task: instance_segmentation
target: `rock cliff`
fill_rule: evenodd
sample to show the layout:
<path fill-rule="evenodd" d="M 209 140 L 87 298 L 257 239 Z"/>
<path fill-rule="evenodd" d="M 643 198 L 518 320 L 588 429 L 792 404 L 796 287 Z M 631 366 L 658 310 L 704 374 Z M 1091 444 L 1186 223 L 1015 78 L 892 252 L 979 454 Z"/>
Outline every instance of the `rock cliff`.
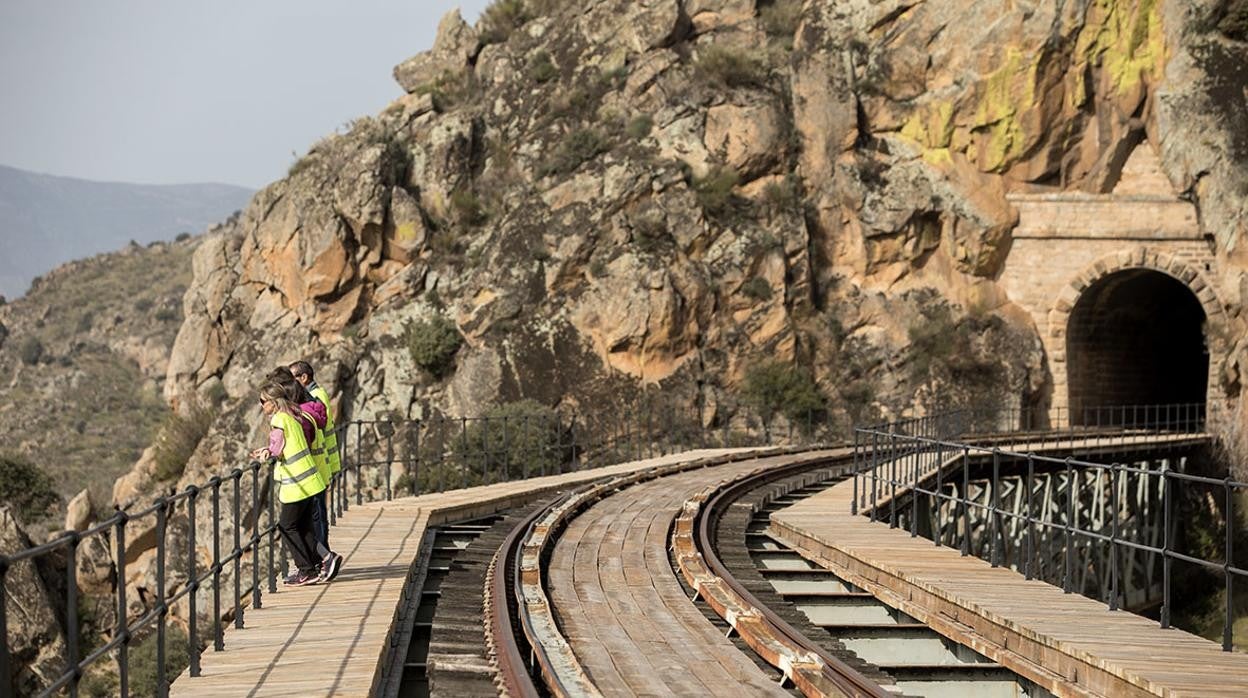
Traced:
<path fill-rule="evenodd" d="M 748 363 L 769 356 L 808 364 L 836 409 L 861 413 L 907 409 L 956 383 L 941 366 L 906 372 L 910 338 L 934 319 L 932 305 L 954 305 L 949 330 L 971 335 L 986 364 L 1001 364 L 995 392 L 1030 399 L 1046 391 L 1033 330 L 994 281 L 1019 216 L 1005 196 L 1017 191 L 1110 191 L 1132 149 L 1146 138 L 1159 145 L 1166 173 L 1194 203 L 1221 256 L 1238 262 L 1245 217 L 1242 2 L 1127 0 L 1028 3 L 820 2 L 705 0 L 559 2 L 498 2 L 474 28 L 453 12 L 443 19 L 435 46 L 394 69 L 404 94 L 385 110 L 315 144 L 284 179 L 259 192 L 236 225 L 200 248 L 164 390 L 173 403 L 219 382 L 235 400 L 249 396 L 259 371 L 301 355 L 317 361 L 353 416 L 479 413 L 492 403 L 528 396 L 550 403 L 590 404 L 606 388 L 697 385 L 713 399 L 732 392 Z M 450 316 L 466 339 L 451 377 L 438 381 L 412 364 L 402 340 L 405 324 L 436 314 Z M 1018 347 L 1006 360 L 986 345 Z M 230 429 L 246 425 L 227 411 Z"/>

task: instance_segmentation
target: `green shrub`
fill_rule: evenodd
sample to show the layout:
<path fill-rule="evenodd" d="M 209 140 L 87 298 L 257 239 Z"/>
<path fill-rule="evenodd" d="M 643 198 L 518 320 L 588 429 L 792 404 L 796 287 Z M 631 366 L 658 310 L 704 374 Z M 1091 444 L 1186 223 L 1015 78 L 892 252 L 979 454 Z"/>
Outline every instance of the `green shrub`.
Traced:
<path fill-rule="evenodd" d="M 484 9 L 479 22 L 480 32 L 480 40 L 483 45 L 502 43 L 506 42 L 516 30 L 522 26 L 529 19 L 524 0 L 496 0 L 492 4 Z"/>
<path fill-rule="evenodd" d="M 469 227 L 479 227 L 488 221 L 489 213 L 478 195 L 470 189 L 458 189 L 452 193 L 450 203 L 459 222 Z"/>
<path fill-rule="evenodd" d="M 211 427 L 214 415 L 213 410 L 193 399 L 182 414 L 173 411 L 167 415 L 159 430 L 154 443 L 154 452 L 155 474 L 159 480 L 173 480 L 181 476 L 190 458 Z"/>
<path fill-rule="evenodd" d="M 157 683 L 157 635 L 152 633 L 131 647 L 128 654 L 129 664 L 128 680 L 130 693 L 135 696 L 158 696 Z M 166 628 L 166 641 L 165 666 L 167 681 L 173 682 L 189 664 L 188 639 L 186 633 L 176 626 L 171 625 Z"/>
<path fill-rule="evenodd" d="M 640 115 L 630 120 L 626 127 L 626 134 L 633 140 L 640 140 L 650 135 L 653 129 L 654 123 L 652 118 L 648 115 Z"/>
<path fill-rule="evenodd" d="M 700 205 L 708 216 L 715 218 L 723 217 L 732 212 L 736 209 L 736 199 L 733 191 L 739 182 L 739 175 L 729 167 L 723 166 L 713 167 L 704 177 L 694 179 L 693 188 Z"/>
<path fill-rule="evenodd" d="M 700 50 L 695 65 L 698 74 L 709 83 L 724 88 L 753 87 L 767 87 L 769 72 L 765 61 L 755 52 L 729 46 L 716 44 Z"/>
<path fill-rule="evenodd" d="M 610 143 L 606 137 L 596 129 L 590 128 L 576 129 L 566 136 L 555 151 L 540 169 L 541 176 L 563 175 L 573 172 L 586 162 L 595 158 L 610 149 Z"/>
<path fill-rule="evenodd" d="M 454 356 L 462 344 L 462 338 L 454 322 L 448 318 L 439 315 L 427 320 L 422 320 L 409 324 L 406 328 L 405 335 L 410 354 L 415 364 L 436 378 L 441 378 L 449 373 L 453 365 Z"/>
<path fill-rule="evenodd" d="M 140 313 L 145 313 L 151 309 L 154 304 L 152 300 L 147 298 L 139 298 L 134 303 L 134 309 Z"/>
<path fill-rule="evenodd" d="M 601 258 L 592 260 L 589 268 L 590 274 L 596 278 L 605 278 L 608 274 L 608 269 L 607 265 Z"/>
<path fill-rule="evenodd" d="M 31 336 L 24 339 L 18 347 L 18 354 L 22 362 L 28 365 L 34 365 L 38 363 L 43 356 L 45 351 L 42 342 L 36 337 Z"/>
<path fill-rule="evenodd" d="M 1225 13 L 1219 21 L 1217 26 L 1219 31 L 1229 38 L 1243 41 L 1248 40 L 1248 0 L 1228 0 L 1225 9 Z"/>
<path fill-rule="evenodd" d="M 183 232 L 178 234 L 175 238 L 175 242 L 184 242 L 190 239 L 193 235 L 189 232 Z"/>
<path fill-rule="evenodd" d="M 449 72 L 445 72 L 433 80 L 417 87 L 415 93 L 419 95 L 430 95 L 435 109 L 440 112 L 449 111 L 460 105 L 473 103 L 480 93 L 480 86 L 473 75 L 458 74 Z"/>
<path fill-rule="evenodd" d="M 531 79 L 540 84 L 548 82 L 558 77 L 559 71 L 550 56 L 546 51 L 538 51 L 530 60 L 528 64 L 528 75 Z"/>
<path fill-rule="evenodd" d="M 531 399 L 526 399 L 491 408 L 481 419 L 468 421 L 467 428 L 450 436 L 450 446 L 457 462 L 467 471 L 481 476 L 476 482 L 492 482 L 502 480 L 507 473 L 516 478 L 523 474 L 551 473 L 570 458 L 570 439 L 563 437 L 558 416 L 554 410 Z"/>
<path fill-rule="evenodd" d="M 9 331 L 7 327 L 0 321 L 0 348 L 4 348 L 3 347 L 9 335 Z"/>
<path fill-rule="evenodd" d="M 31 523 L 45 518 L 60 499 L 55 490 L 51 478 L 35 466 L 27 462 L 7 457 L 0 457 L 0 502 L 7 503 L 16 518 L 23 523 Z"/>
<path fill-rule="evenodd" d="M 575 89 L 554 96 L 551 107 L 551 116 L 555 118 L 565 118 L 592 122 L 597 120 L 597 113 L 606 94 L 623 86 L 628 74 L 627 68 L 618 68 L 604 72 L 596 72 L 591 75 L 581 76 Z"/>
<path fill-rule="evenodd" d="M 765 423 L 769 424 L 777 414 L 783 414 L 794 423 L 800 425 L 821 421 L 815 416 L 825 408 L 825 398 L 818 388 L 809 372 L 804 369 L 777 361 L 769 361 L 753 366 L 747 371 L 742 390 L 745 402 L 753 407 Z"/>
<path fill-rule="evenodd" d="M 741 293 L 747 297 L 757 301 L 764 302 L 770 300 L 773 295 L 773 290 L 769 282 L 761 277 L 753 277 L 744 283 L 741 288 Z"/>
<path fill-rule="evenodd" d="M 765 208 L 774 213 L 783 212 L 801 213 L 802 199 L 800 184 L 796 177 L 788 176 L 782 180 L 770 182 L 764 187 L 762 195 L 762 202 Z"/>
<path fill-rule="evenodd" d="M 180 319 L 180 313 L 177 308 L 167 307 L 163 307 L 155 313 L 154 317 L 157 322 L 172 322 Z"/>
<path fill-rule="evenodd" d="M 763 27 L 767 34 L 790 49 L 800 22 L 802 9 L 802 0 L 776 0 L 772 3 L 761 7 L 759 12 Z"/>

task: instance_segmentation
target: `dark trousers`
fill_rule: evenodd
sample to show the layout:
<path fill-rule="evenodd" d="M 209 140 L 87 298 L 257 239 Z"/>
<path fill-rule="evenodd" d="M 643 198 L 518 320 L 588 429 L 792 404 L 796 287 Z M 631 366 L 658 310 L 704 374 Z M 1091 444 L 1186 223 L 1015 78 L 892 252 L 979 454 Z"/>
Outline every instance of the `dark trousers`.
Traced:
<path fill-rule="evenodd" d="M 287 548 L 300 572 L 313 575 L 318 574 L 320 559 L 316 556 L 317 534 L 315 528 L 315 498 L 307 498 L 293 503 L 283 503 L 279 517 L 278 527 Z"/>
<path fill-rule="evenodd" d="M 321 561 L 331 553 L 328 543 L 329 524 L 327 503 L 328 489 L 311 498 L 315 501 L 315 518 L 317 537 L 317 544 L 315 550 Z"/>

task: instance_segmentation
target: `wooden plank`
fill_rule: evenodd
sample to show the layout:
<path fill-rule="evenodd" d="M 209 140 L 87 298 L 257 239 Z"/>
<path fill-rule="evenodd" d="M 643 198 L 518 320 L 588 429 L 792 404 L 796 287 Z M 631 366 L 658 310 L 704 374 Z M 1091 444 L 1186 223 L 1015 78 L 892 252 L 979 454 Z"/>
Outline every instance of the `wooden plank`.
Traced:
<path fill-rule="evenodd" d="M 206 651 L 202 658 L 203 675 L 192 679 L 187 670 L 173 682 L 170 694 L 177 697 L 274 696 L 368 696 L 384 652 L 394 614 L 412 561 L 416 558 L 426 528 L 449 521 L 497 513 L 550 492 L 602 478 L 696 458 L 742 451 L 742 449 L 696 451 L 595 469 L 351 507 L 331 531 L 331 543 L 346 558 L 341 573 L 333 583 L 264 593 L 263 608 L 246 610 L 246 629 L 226 628 L 223 652 Z"/>
<path fill-rule="evenodd" d="M 687 596 L 667 559 L 667 533 L 685 500 L 709 484 L 749 472 L 767 464 L 786 462 L 789 456 L 735 463 L 682 473 L 635 485 L 596 502 L 570 521 L 553 548 L 547 573 L 551 602 L 569 643 L 589 677 L 606 695 L 789 695 L 722 634 Z"/>

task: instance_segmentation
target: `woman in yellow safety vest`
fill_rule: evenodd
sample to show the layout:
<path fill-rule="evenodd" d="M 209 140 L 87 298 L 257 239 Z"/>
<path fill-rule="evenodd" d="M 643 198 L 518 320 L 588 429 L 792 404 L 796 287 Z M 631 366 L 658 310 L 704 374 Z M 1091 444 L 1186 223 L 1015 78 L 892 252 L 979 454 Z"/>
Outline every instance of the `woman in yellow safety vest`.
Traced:
<path fill-rule="evenodd" d="M 314 427 L 287 398 L 285 390 L 279 385 L 267 382 L 260 390 L 261 405 L 265 415 L 270 418 L 269 446 L 252 451 L 253 458 L 277 458 L 273 473 L 278 501 L 282 504 L 277 527 L 298 569 L 286 578 L 285 583 L 292 586 L 316 584 L 320 573 L 320 559 L 316 553 L 317 533 L 315 527 L 315 498 L 327 488 L 310 449 L 309 431 L 314 433 Z"/>

